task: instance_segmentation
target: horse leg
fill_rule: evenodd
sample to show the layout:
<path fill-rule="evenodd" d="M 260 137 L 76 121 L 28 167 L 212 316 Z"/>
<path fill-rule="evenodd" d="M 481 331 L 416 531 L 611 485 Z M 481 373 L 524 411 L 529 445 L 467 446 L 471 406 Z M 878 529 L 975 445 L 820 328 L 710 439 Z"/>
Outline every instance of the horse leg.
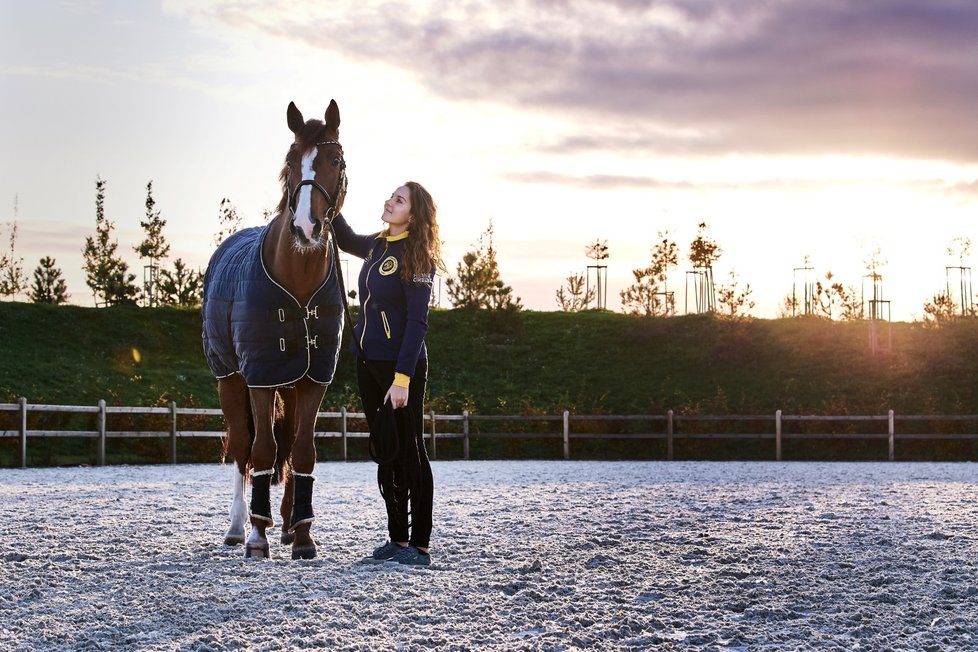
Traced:
<path fill-rule="evenodd" d="M 314 478 L 313 473 L 316 462 L 316 455 L 314 435 L 318 413 L 326 388 L 304 377 L 296 386 L 295 430 L 296 434 L 295 443 L 292 450 L 292 457 L 294 480 L 294 500 L 289 529 L 294 535 L 292 559 L 311 559 L 317 555 L 316 545 L 310 533 L 311 524 L 314 518 L 312 504 Z"/>
<path fill-rule="evenodd" d="M 270 500 L 270 486 L 277 473 L 276 462 L 276 444 L 273 432 L 275 413 L 275 390 L 266 388 L 251 388 L 249 392 L 254 422 L 255 436 L 251 449 L 251 461 L 252 491 L 250 507 L 252 530 L 245 544 L 245 558 L 266 558 L 270 557 L 266 531 L 273 523 Z"/>
<path fill-rule="evenodd" d="M 280 468 L 284 469 L 288 466 L 287 462 L 290 458 L 295 438 L 295 387 L 279 389 L 282 407 L 282 415 L 275 425 L 275 436 L 278 448 L 277 455 Z M 289 545 L 293 543 L 294 537 L 289 527 L 289 523 L 293 506 L 294 474 L 290 471 L 285 473 L 285 479 L 280 511 L 282 525 L 281 544 Z"/>
<path fill-rule="evenodd" d="M 290 530 L 289 523 L 293 506 L 294 482 L 294 473 L 290 472 L 286 480 L 283 485 L 283 494 L 280 506 L 280 513 L 282 521 L 282 528 L 280 540 L 283 545 L 291 545 L 294 541 L 294 535 Z"/>
<path fill-rule="evenodd" d="M 225 546 L 239 545 L 245 543 L 245 526 L 248 516 L 248 511 L 244 497 L 251 444 L 251 439 L 248 421 L 248 391 L 244 380 L 238 373 L 218 380 L 218 391 L 220 403 L 227 426 L 227 433 L 225 443 L 225 452 L 230 453 L 235 466 L 232 475 L 232 498 L 230 510 L 230 524 L 224 539 Z"/>

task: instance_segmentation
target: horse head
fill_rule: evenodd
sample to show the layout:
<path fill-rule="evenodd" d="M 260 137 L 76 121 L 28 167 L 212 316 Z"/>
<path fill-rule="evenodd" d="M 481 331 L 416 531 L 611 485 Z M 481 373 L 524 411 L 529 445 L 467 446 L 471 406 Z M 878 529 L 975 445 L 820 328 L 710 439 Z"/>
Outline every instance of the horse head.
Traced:
<path fill-rule="evenodd" d="M 287 214 L 295 246 L 300 250 L 318 249 L 325 246 L 323 228 L 342 208 L 347 186 L 346 167 L 342 147 L 338 141 L 340 118 L 337 103 L 332 99 L 325 113 L 325 121 L 311 119 L 306 122 L 294 102 L 290 102 L 287 112 L 288 127 L 296 137 L 286 157 L 286 163 L 281 174 L 283 185 L 283 197 L 278 210 Z"/>

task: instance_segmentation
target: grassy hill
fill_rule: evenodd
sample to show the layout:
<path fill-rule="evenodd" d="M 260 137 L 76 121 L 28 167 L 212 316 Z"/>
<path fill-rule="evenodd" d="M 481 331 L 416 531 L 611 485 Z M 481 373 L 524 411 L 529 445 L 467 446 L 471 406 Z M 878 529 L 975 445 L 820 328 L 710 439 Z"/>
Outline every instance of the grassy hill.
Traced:
<path fill-rule="evenodd" d="M 939 330 L 912 323 L 892 324 L 892 352 L 870 355 L 868 323 L 834 323 L 810 318 L 728 322 L 705 316 L 642 318 L 612 313 L 523 312 L 520 326 L 504 338 L 485 313 L 437 310 L 431 314 L 428 342 L 430 361 L 429 408 L 443 415 L 467 410 L 481 414 L 558 414 L 566 409 L 575 414 L 661 414 L 670 408 L 678 414 L 772 414 L 779 408 L 787 414 L 883 414 L 890 408 L 901 414 L 978 414 L 978 320 L 962 320 Z M 0 402 L 14 402 L 23 395 L 32 403 L 91 405 L 104 398 L 109 405 L 160 406 L 173 399 L 180 407 L 217 407 L 216 384 L 206 366 L 200 344 L 201 319 L 197 309 L 117 307 L 99 309 L 0 302 Z M 325 396 L 324 409 L 358 408 L 351 358 L 344 347 L 336 379 Z M 705 444 L 690 444 L 676 455 L 771 458 L 770 444 L 725 443 L 708 450 Z M 661 456 L 656 446 L 604 443 L 576 449 L 605 456 Z M 817 450 L 848 454 L 862 447 L 878 458 L 880 446 L 874 442 L 837 442 Z M 971 458 L 978 450 L 973 442 L 960 442 L 947 449 L 945 457 Z M 482 454 L 495 455 L 518 444 L 493 442 Z M 0 427 L 13 428 L 9 413 Z"/>
<path fill-rule="evenodd" d="M 430 361 L 429 400 L 435 411 L 516 414 L 553 413 L 566 409 L 583 414 L 659 413 L 665 410 L 719 414 L 771 413 L 776 409 L 799 413 L 879 413 L 891 408 L 900 413 L 978 413 L 978 320 L 964 320 L 937 331 L 910 323 L 892 324 L 893 352 L 869 355 L 867 323 L 838 323 L 815 319 L 757 320 L 731 323 L 704 316 L 642 318 L 612 313 L 523 312 L 521 332 L 504 340 L 492 331 L 483 313 L 437 310 L 431 313 L 428 343 Z M 101 309 L 0 302 L 0 401 L 11 402 L 24 395 L 31 403 L 92 404 L 103 398 L 111 405 L 164 405 L 172 399 L 182 406 L 217 407 L 215 383 L 204 362 L 200 342 L 200 313 L 195 309 L 117 307 Z M 344 348 L 336 380 L 327 393 L 326 408 L 357 407 L 351 358 Z"/>

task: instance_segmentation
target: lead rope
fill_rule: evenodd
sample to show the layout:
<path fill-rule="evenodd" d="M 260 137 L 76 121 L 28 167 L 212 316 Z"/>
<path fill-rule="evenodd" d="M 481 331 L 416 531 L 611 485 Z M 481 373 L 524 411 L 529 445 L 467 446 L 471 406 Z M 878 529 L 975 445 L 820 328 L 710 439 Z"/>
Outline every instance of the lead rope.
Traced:
<path fill-rule="evenodd" d="M 380 465 L 391 466 L 397 459 L 400 453 L 399 435 L 392 438 L 381 437 L 381 428 L 370 428 L 369 447 L 371 458 Z M 372 373 L 374 371 L 357 338 L 353 326 L 354 322 L 347 297 L 345 286 L 338 262 L 339 254 L 336 234 L 330 221 L 329 226 L 333 263 L 336 269 L 338 282 L 347 322 L 348 331 L 357 348 L 360 358 Z M 382 418 L 381 411 L 388 410 L 387 418 L 394 420 L 392 408 L 388 409 L 386 402 L 375 415 L 375 419 Z M 382 497 L 385 493 L 385 488 L 378 478 Z M 377 436 L 373 433 L 377 430 Z M 393 441 L 384 441 L 388 439 Z"/>

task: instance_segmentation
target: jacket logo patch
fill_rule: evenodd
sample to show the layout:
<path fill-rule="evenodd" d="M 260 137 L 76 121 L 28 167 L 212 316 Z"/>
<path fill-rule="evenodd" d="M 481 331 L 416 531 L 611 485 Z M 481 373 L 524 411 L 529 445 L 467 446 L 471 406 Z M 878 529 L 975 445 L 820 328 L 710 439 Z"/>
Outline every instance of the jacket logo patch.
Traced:
<path fill-rule="evenodd" d="M 396 272 L 398 268 L 398 260 L 393 256 L 389 256 L 379 265 L 379 272 L 381 275 L 388 276 Z"/>

